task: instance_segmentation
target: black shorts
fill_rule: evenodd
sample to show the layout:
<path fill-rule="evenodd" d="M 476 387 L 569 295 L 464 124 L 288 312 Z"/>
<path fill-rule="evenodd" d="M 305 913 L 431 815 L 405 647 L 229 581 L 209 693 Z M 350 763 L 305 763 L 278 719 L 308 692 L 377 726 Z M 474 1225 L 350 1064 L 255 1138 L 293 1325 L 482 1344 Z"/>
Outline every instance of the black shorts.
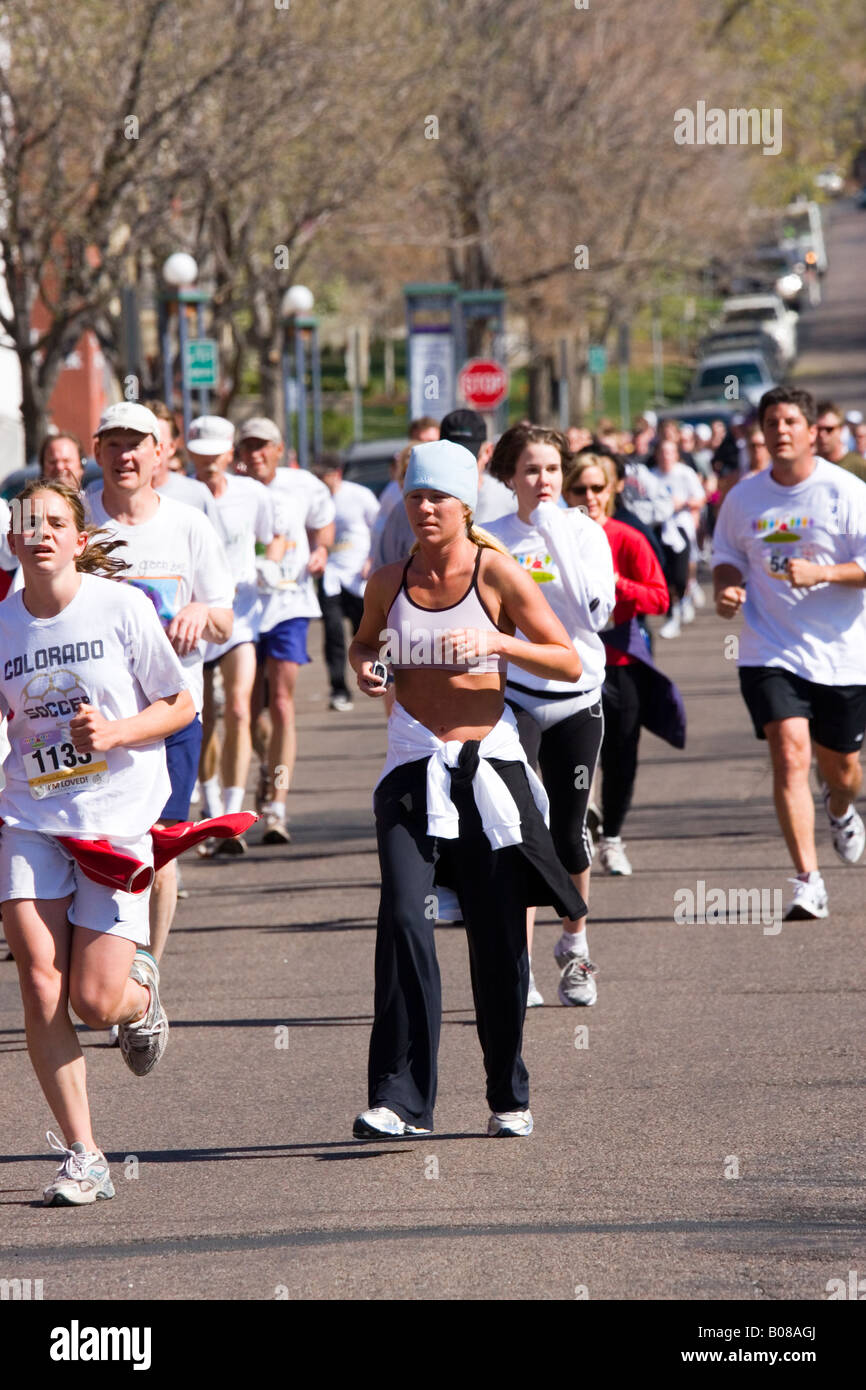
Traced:
<path fill-rule="evenodd" d="M 781 667 L 740 667 L 739 675 L 742 694 L 751 716 L 758 739 L 765 739 L 764 726 L 769 722 L 798 717 L 806 718 L 809 722 L 810 734 L 814 742 L 832 751 L 843 753 L 855 752 L 862 746 L 866 724 L 866 685 L 831 686 L 812 682 Z"/>

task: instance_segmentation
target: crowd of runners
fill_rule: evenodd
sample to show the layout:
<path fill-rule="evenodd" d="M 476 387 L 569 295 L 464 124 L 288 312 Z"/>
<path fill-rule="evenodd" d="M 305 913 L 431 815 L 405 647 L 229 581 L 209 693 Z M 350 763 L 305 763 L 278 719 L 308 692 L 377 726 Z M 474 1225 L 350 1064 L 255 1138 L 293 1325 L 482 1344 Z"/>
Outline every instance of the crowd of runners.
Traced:
<path fill-rule="evenodd" d="M 249 852 L 247 799 L 261 818 L 261 843 L 289 854 L 297 677 L 309 659 L 310 621 L 319 617 L 334 719 L 362 697 L 380 701 L 387 716 L 388 757 L 373 796 L 381 875 L 367 1105 L 353 1125 L 358 1139 L 432 1131 L 441 1007 L 435 922 L 465 922 L 492 1137 L 528 1136 L 533 1127 L 522 1041 L 525 1008 L 543 1003 L 531 969 L 535 908 L 553 905 L 563 924 L 554 949 L 562 1006 L 593 1007 L 599 995 L 587 928 L 592 870 L 631 875 L 623 832 L 637 777 L 641 728 L 684 748 L 687 716 L 679 691 L 656 663 L 649 617 L 664 619 L 654 634 L 673 640 L 707 601 L 698 566 L 711 569 L 716 613 L 728 623 L 740 613 L 739 681 L 755 734 L 769 745 L 775 810 L 794 867 L 787 919 L 818 920 L 830 911 L 817 857 L 810 771 L 815 757 L 834 850 L 849 865 L 861 859 L 866 833 L 856 808 L 866 707 L 866 435 L 861 422 L 793 387 L 765 394 L 755 417 L 691 427 L 645 414 L 627 435 L 606 423 L 565 434 L 524 421 L 488 440 L 484 418 L 467 409 L 415 421 L 382 497 L 344 477 L 338 455 L 320 455 L 310 472 L 297 468 L 273 420 L 198 417 L 182 442 L 172 412 L 159 402 L 120 402 L 104 411 L 93 447 L 102 474 L 84 488 L 84 452 L 77 440 L 56 434 L 40 450 L 40 476 L 11 501 L 2 565 L 10 591 L 0 606 L 0 711 L 5 718 L 5 785 L 0 793 L 0 898 L 5 936 L 19 973 L 30 1059 L 62 1137 L 48 1136 L 63 1158 L 43 1201 L 76 1206 L 115 1195 L 91 1122 L 83 1056 L 70 1010 L 90 1028 L 114 1030 L 122 1057 L 136 1075 L 149 1074 L 167 1046 L 169 1023 L 160 1000 L 160 967 L 178 902 L 177 853 L 193 846 L 204 859 Z"/>

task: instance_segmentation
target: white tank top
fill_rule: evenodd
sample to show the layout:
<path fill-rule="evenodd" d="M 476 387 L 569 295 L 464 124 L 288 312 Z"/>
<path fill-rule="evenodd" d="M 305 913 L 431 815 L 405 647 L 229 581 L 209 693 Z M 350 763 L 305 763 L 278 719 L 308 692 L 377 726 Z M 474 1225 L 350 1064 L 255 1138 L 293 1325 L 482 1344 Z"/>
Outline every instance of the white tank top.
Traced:
<path fill-rule="evenodd" d="M 414 602 L 408 593 L 407 574 L 412 557 L 406 562 L 400 587 L 388 611 L 386 651 L 382 655 L 394 669 L 426 667 L 455 672 L 473 674 L 499 673 L 507 664 L 497 655 L 484 656 L 473 662 L 458 663 L 448 658 L 454 655 L 447 634 L 456 629 L 472 629 L 484 632 L 499 632 L 480 594 L 477 583 L 481 554 L 479 546 L 469 590 L 457 603 L 441 609 L 427 609 Z"/>

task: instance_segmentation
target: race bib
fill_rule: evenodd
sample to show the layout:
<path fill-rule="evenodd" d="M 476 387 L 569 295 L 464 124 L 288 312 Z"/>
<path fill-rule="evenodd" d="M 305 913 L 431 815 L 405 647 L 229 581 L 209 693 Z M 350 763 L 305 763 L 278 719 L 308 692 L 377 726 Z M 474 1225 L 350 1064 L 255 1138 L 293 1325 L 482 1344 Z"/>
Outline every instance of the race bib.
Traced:
<path fill-rule="evenodd" d="M 76 751 L 68 728 L 55 728 L 18 741 L 21 756 L 31 795 L 36 799 L 104 785 L 109 781 L 109 770 L 103 754 L 94 754 Z"/>
<path fill-rule="evenodd" d="M 764 564 L 767 572 L 772 578 L 783 579 L 787 576 L 788 562 L 791 558 L 800 558 L 800 546 L 788 544 L 783 546 L 766 546 L 763 554 Z"/>

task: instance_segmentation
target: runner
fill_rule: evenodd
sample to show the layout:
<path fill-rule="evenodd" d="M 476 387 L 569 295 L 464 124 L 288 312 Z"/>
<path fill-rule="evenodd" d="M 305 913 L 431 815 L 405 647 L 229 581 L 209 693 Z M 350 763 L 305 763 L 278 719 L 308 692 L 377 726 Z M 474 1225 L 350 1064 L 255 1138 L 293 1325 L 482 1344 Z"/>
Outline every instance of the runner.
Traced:
<path fill-rule="evenodd" d="M 353 704 L 346 683 L 346 652 L 344 620 L 348 620 L 355 635 L 363 610 L 363 594 L 371 563 L 371 531 L 378 514 L 378 501 L 370 489 L 344 479 L 342 462 L 337 454 L 324 454 L 313 464 L 313 471 L 329 490 L 335 505 L 335 540 L 317 590 L 323 618 L 324 653 L 331 685 L 330 708 L 341 713 L 350 710 Z"/>
<path fill-rule="evenodd" d="M 348 655 L 363 694 L 383 699 L 386 685 L 372 668 L 381 653 L 394 666 L 397 700 L 388 725 L 389 755 L 374 795 L 382 881 L 376 952 L 375 1015 L 369 1057 L 369 1109 L 357 1117 L 353 1133 L 360 1139 L 430 1132 L 436 1095 L 441 993 L 434 941 L 436 885 L 443 883 L 457 891 L 467 928 L 473 996 L 486 1073 L 490 1137 L 531 1134 L 528 1075 L 520 1053 L 528 980 L 526 907 L 547 902 L 571 919 L 580 918 L 586 907 L 557 859 L 542 816 L 548 802 L 522 751 L 513 714 L 504 707 L 505 661 L 517 663 L 538 677 L 575 681 L 581 674 L 580 660 L 564 628 L 527 575 L 470 523 L 478 492 L 477 461 L 461 446 L 443 440 L 415 447 L 404 484 L 404 497 L 419 544 L 409 560 L 377 570 L 368 583 L 361 625 Z M 511 636 L 518 625 L 527 638 Z"/>
<path fill-rule="evenodd" d="M 85 874 L 68 847 L 68 836 L 89 841 L 110 837 L 112 847 L 152 865 L 150 830 L 169 791 L 163 739 L 187 725 L 195 714 L 185 675 L 149 601 L 133 589 L 104 577 L 125 567 L 85 526 L 83 505 L 75 489 L 59 482 L 33 481 L 19 495 L 19 529 L 9 535 L 24 574 L 24 586 L 0 605 L 0 710 L 8 716 L 11 750 L 4 764 L 6 783 L 0 797 L 0 899 L 5 933 L 18 968 L 31 1062 L 65 1142 L 48 1132 L 49 1143 L 65 1157 L 42 1199 L 46 1205 L 80 1205 L 115 1196 L 107 1163 L 92 1133 L 84 1062 L 69 1007 L 92 1029 L 120 1024 L 120 1045 L 125 1060 L 136 1076 L 150 1073 L 167 1045 L 168 1022 L 159 1000 L 159 970 L 148 946 L 148 892 L 132 893 L 101 885 Z"/>
<path fill-rule="evenodd" d="M 257 806 L 264 818 L 263 844 L 286 845 L 292 841 L 286 822 L 286 805 L 296 757 L 294 694 L 299 666 L 308 663 L 307 636 L 310 619 L 322 616 L 314 588 L 314 577 L 323 573 L 334 536 L 334 505 L 327 487 L 306 470 L 278 466 L 285 448 L 277 425 L 263 416 L 246 421 L 238 430 L 237 445 L 241 467 L 274 493 L 276 533 L 287 541 L 280 569 L 268 588 L 266 573 L 259 580 L 266 593 L 259 625 L 258 666 L 253 698 L 254 744 L 261 761 Z"/>
<path fill-rule="evenodd" d="M 813 397 L 805 390 L 778 387 L 762 396 L 758 414 L 773 466 L 739 482 L 723 501 L 714 536 L 713 573 L 717 614 L 728 620 L 743 609 L 744 626 L 739 645 L 740 685 L 757 737 L 768 742 L 772 762 L 776 813 L 796 871 L 793 896 L 784 920 L 825 918 L 828 914 L 828 900 L 815 849 L 814 806 L 808 779 L 813 748 L 824 785 L 823 797 L 835 850 L 844 863 L 857 863 L 866 844 L 866 830 L 853 804 L 862 784 L 860 757 L 866 717 L 866 485 L 846 470 L 813 455 L 816 413 Z"/>
<path fill-rule="evenodd" d="M 207 817 L 239 813 L 243 803 L 251 755 L 251 701 L 256 672 L 256 645 L 262 603 L 256 581 L 256 546 L 264 547 L 265 558 L 277 562 L 285 551 L 285 541 L 275 537 L 273 497 L 262 484 L 249 477 L 228 473 L 234 454 L 234 427 L 228 419 L 210 416 L 193 419 L 186 444 L 200 484 L 205 485 L 217 508 L 217 522 L 235 585 L 233 630 L 227 644 L 206 644 L 204 655 L 203 739 L 198 771 Z M 222 675 L 224 692 L 224 740 L 221 759 L 214 698 L 214 674 L 218 666 Z M 217 841 L 213 852 L 236 855 L 247 853 L 247 842 L 240 836 Z"/>
<path fill-rule="evenodd" d="M 517 500 L 517 512 L 489 523 L 488 528 L 533 579 L 566 630 L 580 658 L 582 673 L 578 682 L 542 676 L 511 666 L 508 671 L 504 697 L 515 713 L 521 742 L 531 766 L 538 768 L 550 802 L 550 828 L 556 852 L 584 902 L 588 904 L 592 851 L 586 827 L 586 814 L 603 735 L 602 688 L 605 667 L 604 646 L 598 634 L 613 610 L 615 599 L 612 557 L 605 536 L 581 511 L 560 508 L 564 466 L 572 460 L 565 437 L 557 431 L 535 426 L 514 426 L 501 436 L 489 464 L 493 477 L 512 488 Z M 596 966 L 590 961 L 585 918 L 565 919 L 553 953 L 560 971 L 558 997 L 566 1006 L 591 1006 L 597 1001 Z M 530 958 L 532 953 L 535 912 L 530 907 L 527 924 Z M 544 1002 L 530 974 L 530 999 L 533 1006 Z"/>
<path fill-rule="evenodd" d="M 84 451 L 77 437 L 67 434 L 48 435 L 43 441 L 39 453 L 40 475 L 46 481 L 54 479 L 66 482 L 78 492 L 81 488 L 85 464 Z"/>
<path fill-rule="evenodd" d="M 155 469 L 151 486 L 162 496 L 166 496 L 193 506 L 204 513 L 219 532 L 218 509 L 209 488 L 196 479 L 189 477 L 183 469 L 176 471 L 173 466 L 178 457 L 179 432 L 174 416 L 164 402 L 154 399 L 144 402 L 145 406 L 152 411 L 159 423 L 162 453 Z"/>
<path fill-rule="evenodd" d="M 103 491 L 87 498 L 92 520 L 112 536 L 126 541 L 125 557 L 130 566 L 125 578 L 150 596 L 185 670 L 196 709 L 196 719 L 165 740 L 171 795 L 161 813 L 161 826 L 187 820 L 201 746 L 202 668 L 202 640 L 223 643 L 231 636 L 233 585 L 222 545 L 212 525 L 196 509 L 157 494 L 150 483 L 160 456 L 159 425 L 153 413 L 139 403 L 123 402 L 110 406 L 101 417 L 95 440 L 95 453 L 103 473 Z M 150 904 L 151 946 L 155 959 L 161 959 L 176 908 L 177 874 L 174 860 L 156 872 Z"/>
<path fill-rule="evenodd" d="M 601 752 L 601 834 L 599 838 L 599 856 L 602 868 L 609 875 L 628 876 L 633 872 L 620 835 L 631 801 L 636 778 L 638 746 L 642 723 L 680 747 L 684 746 L 684 731 L 672 685 L 654 666 L 646 643 L 637 625 L 637 615 L 666 613 L 669 593 L 662 569 L 649 541 L 635 528 L 612 517 L 619 480 L 615 463 L 607 457 L 583 453 L 569 470 L 562 486 L 568 506 L 584 508 L 588 517 L 604 530 L 613 558 L 617 602 L 611 620 L 602 633 L 606 666 L 602 696 L 604 735 Z M 677 717 L 669 724 L 671 707 L 676 707 Z"/>

